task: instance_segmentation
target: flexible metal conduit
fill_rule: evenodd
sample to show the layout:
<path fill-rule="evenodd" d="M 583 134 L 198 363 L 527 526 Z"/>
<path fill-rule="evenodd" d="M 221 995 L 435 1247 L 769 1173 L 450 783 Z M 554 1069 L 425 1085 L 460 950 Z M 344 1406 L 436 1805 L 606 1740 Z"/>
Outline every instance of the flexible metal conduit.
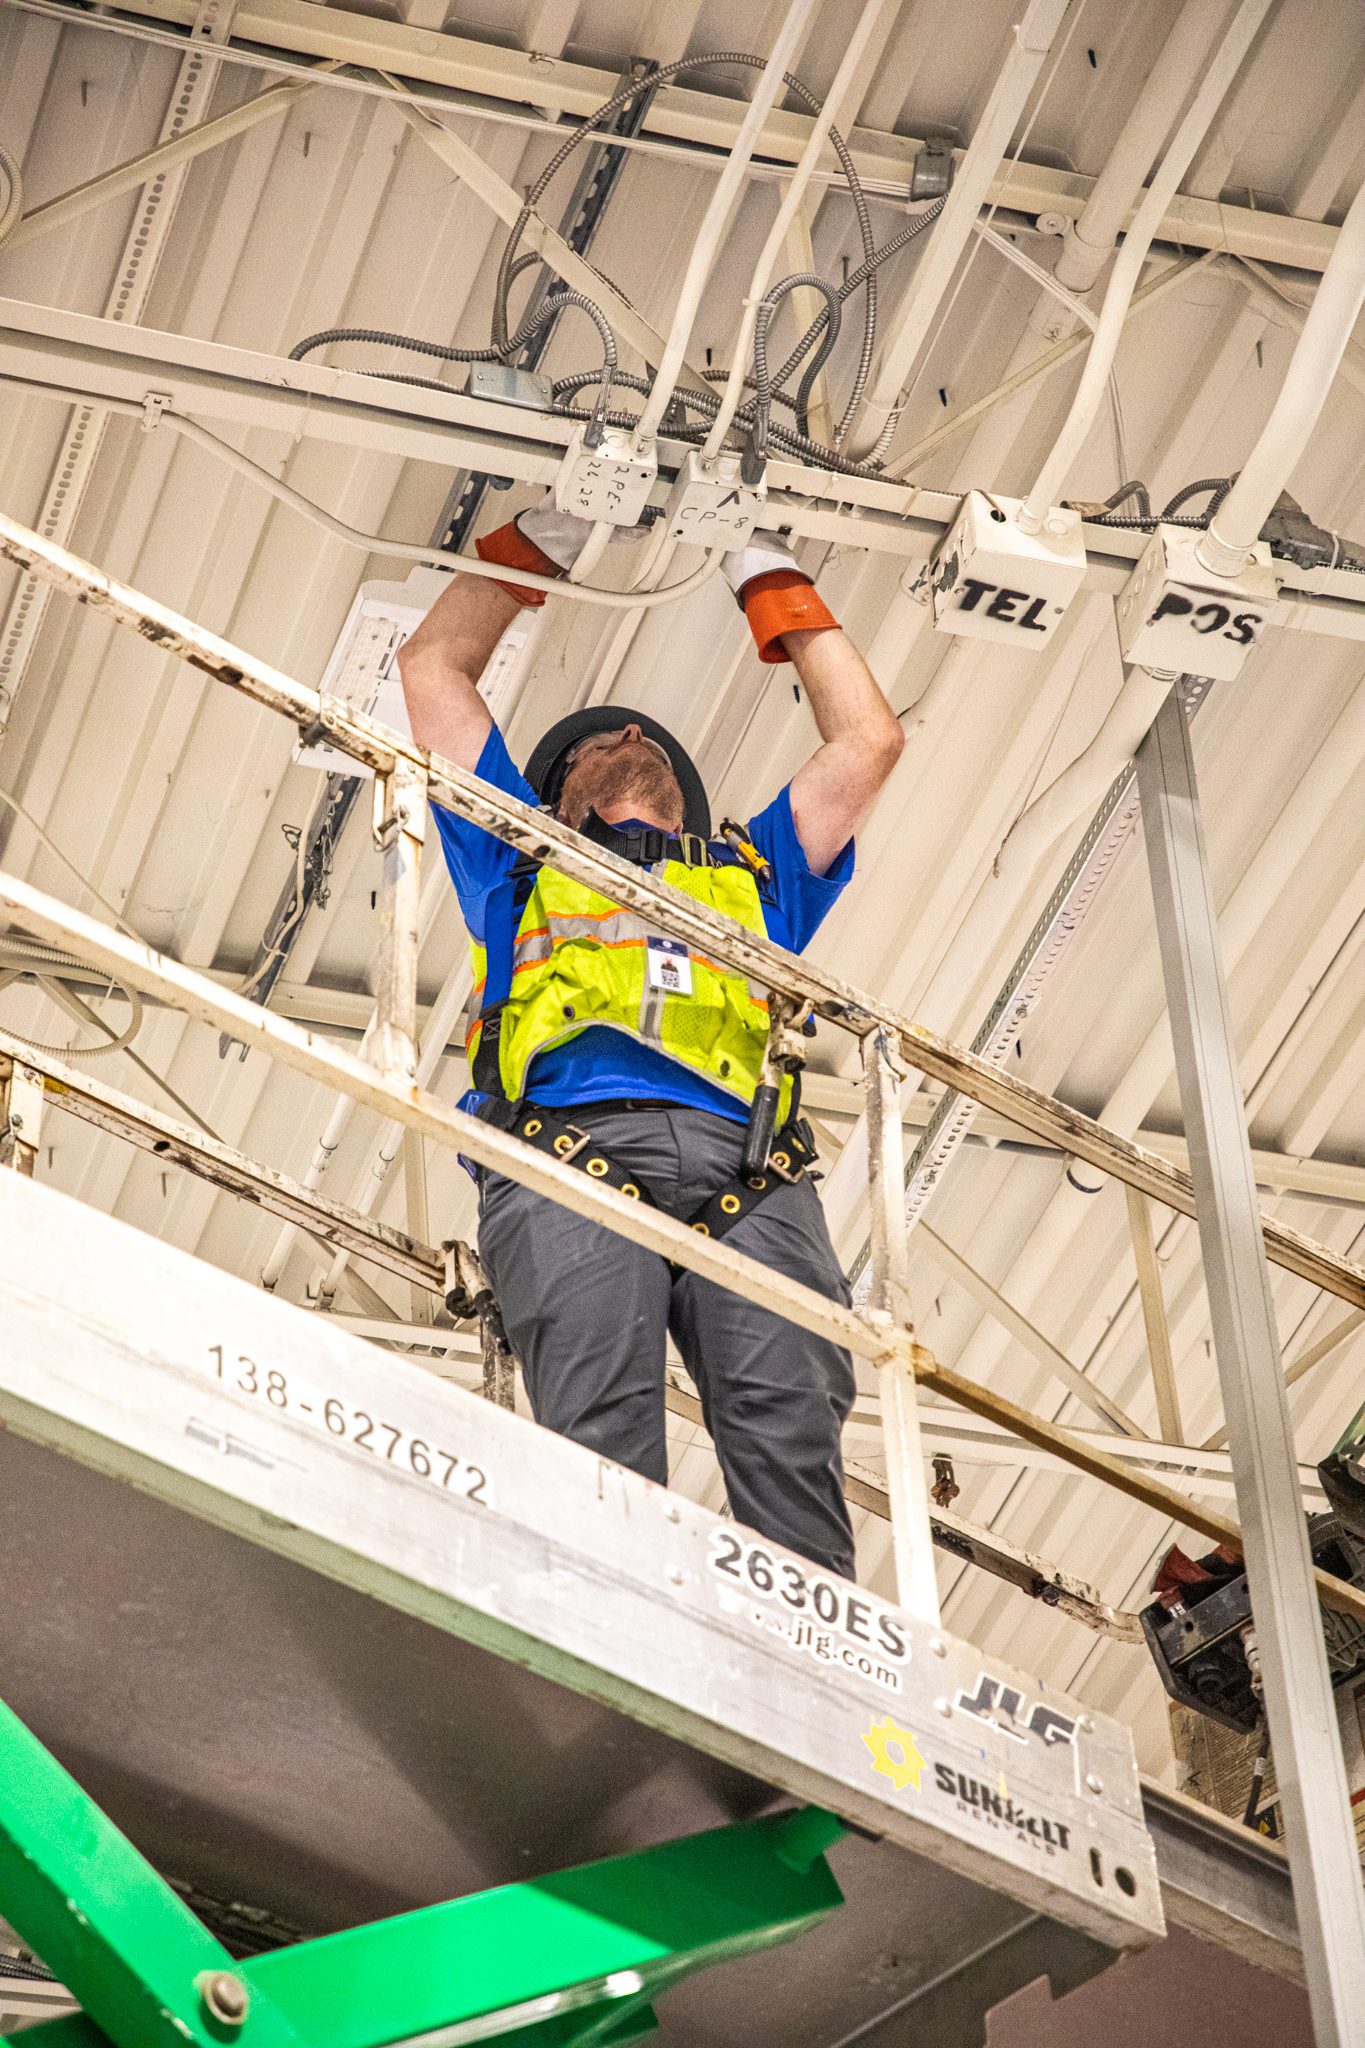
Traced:
<path fill-rule="evenodd" d="M 1348 211 L 1304 324 L 1286 375 L 1266 426 L 1196 551 L 1201 564 L 1216 574 L 1235 575 L 1240 571 L 1297 462 L 1320 415 L 1365 298 L 1365 189 L 1363 185 Z"/>
<path fill-rule="evenodd" d="M 671 400 L 706 283 L 740 197 L 746 170 L 771 111 L 785 89 L 785 76 L 812 13 L 813 0 L 791 0 L 783 24 L 698 231 L 653 387 L 637 425 L 641 437 L 654 436 Z"/>
<path fill-rule="evenodd" d="M 1214 116 L 1227 93 L 1273 0 L 1242 0 L 1230 28 L 1214 54 L 1123 241 L 1106 290 L 1098 324 L 1068 416 L 1019 513 L 1018 524 L 1027 534 L 1041 531 L 1050 508 L 1058 501 L 1069 473 L 1089 433 L 1106 388 L 1130 302 L 1150 245 Z"/>

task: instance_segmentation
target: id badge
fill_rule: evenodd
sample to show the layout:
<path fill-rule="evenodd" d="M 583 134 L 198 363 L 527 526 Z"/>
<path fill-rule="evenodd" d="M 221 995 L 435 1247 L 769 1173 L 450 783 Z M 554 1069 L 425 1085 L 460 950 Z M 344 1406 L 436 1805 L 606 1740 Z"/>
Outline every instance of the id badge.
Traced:
<path fill-rule="evenodd" d="M 650 988 L 669 995 L 689 996 L 693 993 L 691 963 L 685 941 L 652 936 L 647 941 L 648 978 Z"/>

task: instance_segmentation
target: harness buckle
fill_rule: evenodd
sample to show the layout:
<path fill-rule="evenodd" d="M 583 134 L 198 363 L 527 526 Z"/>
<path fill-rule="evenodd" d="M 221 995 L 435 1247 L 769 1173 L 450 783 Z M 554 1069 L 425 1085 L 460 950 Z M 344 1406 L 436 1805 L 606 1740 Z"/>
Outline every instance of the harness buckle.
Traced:
<path fill-rule="evenodd" d="M 553 1140 L 552 1149 L 553 1155 L 563 1163 L 571 1163 L 592 1141 L 591 1134 L 572 1124 L 566 1124 L 564 1130 Z"/>

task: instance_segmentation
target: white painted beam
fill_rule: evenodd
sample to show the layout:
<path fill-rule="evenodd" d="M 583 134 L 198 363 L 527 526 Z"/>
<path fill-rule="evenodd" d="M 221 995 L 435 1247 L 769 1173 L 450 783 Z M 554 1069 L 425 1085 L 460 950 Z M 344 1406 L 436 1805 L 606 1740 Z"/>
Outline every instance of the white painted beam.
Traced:
<path fill-rule="evenodd" d="M 613 72 L 560 58 L 547 64 L 531 54 L 304 0 L 240 0 L 233 22 L 233 40 L 296 56 L 329 57 L 415 82 L 438 85 L 520 108 L 550 108 L 563 115 L 585 119 L 610 97 L 619 82 Z M 1186 249 L 1218 249 L 1318 272 L 1325 268 L 1338 232 L 1327 224 L 1179 194 L 1158 226 L 1156 241 Z M 671 84 L 658 93 L 647 116 L 645 134 L 729 152 L 748 102 Z M 1007 160 L 987 193 L 988 204 L 1038 216 L 1044 212 L 1075 220 L 1083 211 L 1096 180 L 1039 164 Z M 860 177 L 869 189 L 905 197 L 921 138 L 857 128 L 849 140 Z M 767 120 L 756 153 L 781 165 L 798 162 L 808 138 L 811 116 L 778 110 Z M 138 0 L 107 11 L 135 21 L 189 25 L 196 0 Z"/>

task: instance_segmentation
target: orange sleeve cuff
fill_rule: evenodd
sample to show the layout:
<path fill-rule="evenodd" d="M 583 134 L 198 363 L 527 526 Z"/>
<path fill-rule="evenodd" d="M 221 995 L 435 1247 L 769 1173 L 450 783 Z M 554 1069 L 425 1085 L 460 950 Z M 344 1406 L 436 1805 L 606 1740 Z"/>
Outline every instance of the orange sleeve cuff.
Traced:
<path fill-rule="evenodd" d="M 762 662 L 774 665 L 790 661 L 782 637 L 787 631 L 816 631 L 836 628 L 838 623 L 807 576 L 796 570 L 778 569 L 755 576 L 742 588 L 741 601 Z"/>
<path fill-rule="evenodd" d="M 482 560 L 502 567 L 559 578 L 566 572 L 524 535 L 514 520 L 475 541 L 475 551 Z M 497 585 L 523 607 L 536 608 L 544 605 L 547 593 L 536 588 L 499 580 Z"/>

